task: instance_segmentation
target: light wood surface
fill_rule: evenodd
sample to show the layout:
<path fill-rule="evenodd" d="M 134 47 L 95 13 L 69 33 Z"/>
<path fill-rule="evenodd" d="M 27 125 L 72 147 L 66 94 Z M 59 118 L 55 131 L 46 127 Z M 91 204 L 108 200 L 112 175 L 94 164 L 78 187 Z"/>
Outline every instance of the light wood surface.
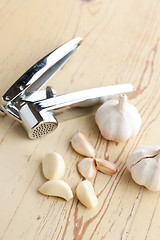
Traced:
<path fill-rule="evenodd" d="M 58 240 L 62 239 L 69 240 L 74 239 L 93 240 L 155 240 L 160 239 L 160 192 L 152 192 L 134 183 L 126 167 L 125 163 L 129 154 L 136 146 L 154 144 L 160 144 L 160 78 L 160 2 L 155 0 L 54 0 L 25 0 L 0 0 L 0 89 L 2 93 L 39 59 L 63 43 L 80 35 L 83 39 L 81 47 L 66 65 L 49 82 L 56 90 L 58 94 L 66 93 L 101 86 L 124 83 L 130 83 L 135 86 L 136 92 L 130 101 L 138 108 L 142 118 L 142 127 L 137 137 L 126 142 L 116 144 L 102 138 L 94 121 L 94 114 L 61 123 L 55 132 L 39 140 L 30 140 L 19 123 L 7 116 L 0 118 L 0 238 L 4 240 L 16 240 L 49 239 Z M 77 199 L 75 195 L 75 188 L 82 179 L 77 171 L 77 163 L 83 158 L 71 149 L 70 138 L 78 130 L 83 131 L 89 138 L 98 153 L 98 157 L 107 158 L 118 165 L 119 173 L 111 177 L 98 172 L 93 184 L 99 202 L 97 208 L 92 210 L 86 209 Z M 64 179 L 71 187 L 75 197 L 68 202 L 55 197 L 45 197 L 38 192 L 39 187 L 47 180 L 42 176 L 41 163 L 43 155 L 49 151 L 56 151 L 64 157 L 66 164 L 66 171 Z"/>

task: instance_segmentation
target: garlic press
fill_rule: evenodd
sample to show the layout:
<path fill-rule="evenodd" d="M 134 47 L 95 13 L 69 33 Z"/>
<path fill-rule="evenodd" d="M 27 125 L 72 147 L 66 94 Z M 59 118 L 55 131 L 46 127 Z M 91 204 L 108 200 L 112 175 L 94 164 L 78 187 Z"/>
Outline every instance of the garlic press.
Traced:
<path fill-rule="evenodd" d="M 107 100 L 112 98 L 114 95 L 125 94 L 129 94 L 134 91 L 134 87 L 130 84 L 122 84 L 90 89 L 57 96 L 55 90 L 51 86 L 47 86 L 44 90 L 40 90 L 46 83 L 70 58 L 77 50 L 81 43 L 82 39 L 80 37 L 73 39 L 59 47 L 37 62 L 18 79 L 0 98 L 0 112 L 2 116 L 6 114 L 19 121 L 22 125 L 28 134 L 29 138 L 36 139 L 43 137 L 45 135 L 50 133 L 55 130 L 59 122 L 91 112 L 95 107 Z"/>

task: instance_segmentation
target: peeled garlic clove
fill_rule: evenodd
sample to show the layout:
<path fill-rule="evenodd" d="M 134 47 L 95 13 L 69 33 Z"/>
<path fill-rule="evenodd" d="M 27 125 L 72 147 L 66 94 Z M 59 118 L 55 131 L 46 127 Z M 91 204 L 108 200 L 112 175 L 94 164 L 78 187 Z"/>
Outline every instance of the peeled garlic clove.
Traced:
<path fill-rule="evenodd" d="M 114 163 L 107 160 L 102 159 L 98 158 L 94 159 L 96 160 L 96 165 L 97 169 L 103 173 L 112 175 L 113 174 L 117 173 L 118 170 L 116 165 Z"/>
<path fill-rule="evenodd" d="M 88 208 L 95 208 L 97 206 L 98 202 L 98 200 L 96 196 L 92 185 L 88 180 L 83 180 L 85 181 L 80 182 L 77 187 L 76 189 L 76 193 L 77 197 L 81 203 L 87 207 Z"/>
<path fill-rule="evenodd" d="M 97 172 L 95 162 L 95 160 L 91 158 L 85 158 L 81 160 L 78 164 L 78 170 L 81 175 L 85 178 L 87 179 L 91 179 L 95 177 Z"/>
<path fill-rule="evenodd" d="M 136 136 L 138 134 L 141 124 L 141 118 L 135 106 L 127 102 L 127 96 L 125 95 L 120 95 L 118 99 L 119 100 L 109 100 L 104 103 L 97 111 L 95 115 L 95 120 L 99 128 L 102 135 L 105 139 L 114 141 L 119 142 L 127 140 L 132 137 Z"/>
<path fill-rule="evenodd" d="M 65 164 L 64 160 L 61 155 L 56 152 L 48 152 L 44 157 L 42 161 L 42 170 L 44 175 L 48 180 L 59 179 L 63 177 L 65 170 Z"/>
<path fill-rule="evenodd" d="M 78 132 L 74 134 L 71 140 L 71 144 L 74 150 L 79 153 L 85 156 L 90 157 L 95 157 L 95 150 L 93 146 L 91 144 L 88 139 L 85 135 L 85 134 L 80 131 L 78 131 Z"/>
<path fill-rule="evenodd" d="M 62 180 L 50 180 L 45 183 L 39 188 L 39 192 L 40 192 L 45 195 L 52 196 L 60 197 L 66 199 L 64 200 L 69 201 L 72 197 L 73 199 L 73 194 L 71 189 L 69 185 L 65 182 Z"/>
<path fill-rule="evenodd" d="M 138 147 L 131 153 L 126 162 L 128 170 L 131 172 L 131 175 L 133 179 L 137 184 L 145 186 L 147 188 L 152 191 L 159 191 L 160 189 L 160 146 L 156 145 L 151 145 L 149 146 L 142 146 Z"/>

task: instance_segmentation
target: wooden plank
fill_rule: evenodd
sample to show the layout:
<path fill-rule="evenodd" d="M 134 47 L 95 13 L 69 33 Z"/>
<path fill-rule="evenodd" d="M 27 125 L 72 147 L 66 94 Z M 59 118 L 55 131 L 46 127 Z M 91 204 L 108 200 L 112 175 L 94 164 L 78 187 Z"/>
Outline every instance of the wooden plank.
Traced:
<path fill-rule="evenodd" d="M 125 164 L 127 157 L 136 146 L 154 144 L 160 144 L 159 132 L 160 112 L 159 106 L 160 98 L 160 82 L 159 78 L 160 72 L 159 68 L 160 56 L 159 46 L 160 42 L 160 19 L 159 10 L 160 4 L 158 0 L 129 0 L 115 1 L 95 0 L 66 0 L 30 1 L 15 0 L 11 1 L 0 1 L 0 47 L 1 51 L 0 68 L 1 77 L 0 86 L 2 93 L 35 62 L 61 44 L 80 35 L 83 39 L 82 46 L 66 65 L 51 80 L 49 84 L 53 86 L 59 94 L 112 84 L 129 83 L 135 85 L 136 91 L 130 102 L 136 105 L 142 117 L 142 126 L 138 136 L 126 142 L 117 144 L 106 140 L 102 138 L 94 120 L 94 114 L 61 123 L 55 132 L 39 140 L 34 141 L 29 139 L 20 124 L 7 116 L 0 118 L 0 208 L 1 215 L 0 228 L 0 238 L 4 240 L 17 239 L 52 239 L 56 240 L 65 239 L 127 240 L 151 240 L 160 238 L 160 225 L 159 220 L 160 198 L 159 192 L 151 192 L 133 182 Z M 116 163 L 119 169 L 118 173 L 111 177 L 99 172 L 93 182 L 99 203 L 97 208 L 92 210 L 87 209 L 79 203 L 75 195 L 76 186 L 82 179 L 78 173 L 76 165 L 83 157 L 74 152 L 70 145 L 70 139 L 77 130 L 85 132 L 94 146 L 99 157 L 106 158 Z M 57 151 L 64 157 L 66 164 L 66 171 L 64 179 L 72 188 L 74 195 L 73 200 L 66 202 L 62 199 L 51 197 L 45 197 L 38 192 L 39 187 L 47 180 L 42 175 L 41 164 L 43 155 L 49 151 Z"/>

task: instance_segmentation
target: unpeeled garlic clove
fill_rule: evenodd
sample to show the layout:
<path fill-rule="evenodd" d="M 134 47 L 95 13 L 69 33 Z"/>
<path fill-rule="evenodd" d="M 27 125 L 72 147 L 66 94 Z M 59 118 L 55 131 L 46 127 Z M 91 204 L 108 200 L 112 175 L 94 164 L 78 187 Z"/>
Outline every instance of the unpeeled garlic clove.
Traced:
<path fill-rule="evenodd" d="M 77 187 L 76 189 L 76 193 L 77 197 L 81 203 L 87 207 L 88 208 L 95 208 L 97 206 L 98 202 L 98 200 L 96 196 L 92 185 L 88 180 L 83 180 L 85 181 L 80 182 Z"/>
<path fill-rule="evenodd" d="M 96 165 L 97 169 L 103 173 L 112 175 L 116 173 L 117 173 L 118 169 L 116 165 L 114 163 L 107 160 L 102 159 L 98 158 L 94 159 L 96 160 Z"/>
<path fill-rule="evenodd" d="M 93 146 L 91 144 L 88 139 L 85 135 L 85 134 L 80 131 L 76 132 L 78 133 L 75 133 L 71 139 L 71 144 L 74 150 L 82 155 L 86 156 L 87 157 L 95 157 L 95 150 Z"/>
<path fill-rule="evenodd" d="M 42 170 L 44 175 L 48 180 L 59 179 L 63 177 L 65 170 L 65 164 L 64 160 L 61 155 L 56 152 L 48 152 L 44 157 L 42 161 Z"/>
<path fill-rule="evenodd" d="M 131 173 L 131 175 L 133 179 L 137 184 L 145 186 L 148 189 L 152 191 L 159 191 L 160 189 L 160 146 L 156 145 L 150 145 L 148 146 L 142 146 L 135 148 L 128 158 L 126 164 L 128 169 Z"/>
<path fill-rule="evenodd" d="M 72 197 L 73 199 L 73 194 L 71 189 L 70 187 L 65 181 L 61 180 L 50 180 L 45 183 L 39 188 L 39 192 L 45 195 L 52 196 L 60 197 L 66 199 L 64 200 L 69 201 Z"/>
<path fill-rule="evenodd" d="M 118 99 L 119 100 L 109 100 L 104 103 L 97 111 L 95 115 L 95 120 L 100 130 L 101 134 L 105 139 L 114 141 L 119 142 L 127 140 L 132 137 L 134 137 L 138 134 L 141 124 L 141 118 L 135 106 L 127 102 L 127 96 L 125 95 L 120 95 Z"/>
<path fill-rule="evenodd" d="M 85 158 L 83 159 L 79 162 L 77 168 L 78 166 L 78 170 L 81 175 L 85 178 L 87 179 L 91 179 L 95 177 L 97 172 L 96 166 L 95 164 L 95 160 L 91 158 Z"/>

